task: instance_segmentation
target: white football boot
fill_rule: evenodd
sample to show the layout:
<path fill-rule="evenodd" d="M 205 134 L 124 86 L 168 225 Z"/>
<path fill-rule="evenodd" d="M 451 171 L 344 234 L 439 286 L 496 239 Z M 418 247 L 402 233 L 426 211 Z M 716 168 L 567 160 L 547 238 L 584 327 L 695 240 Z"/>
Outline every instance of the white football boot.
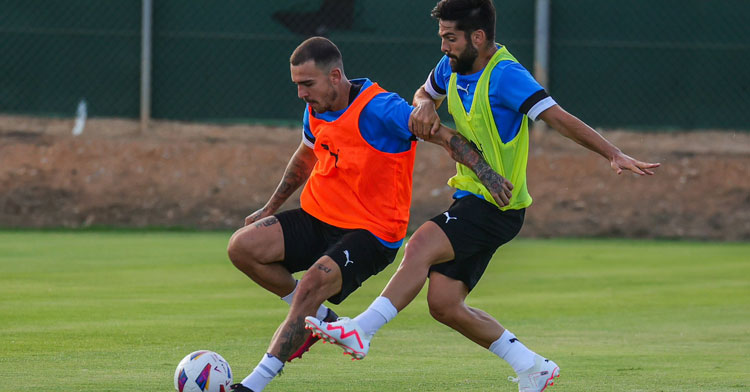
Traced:
<path fill-rule="evenodd" d="M 559 377 L 560 371 L 559 367 L 552 361 L 542 357 L 537 354 L 534 359 L 535 364 L 529 369 L 518 374 L 518 378 L 510 377 L 508 379 L 519 384 L 519 392 L 540 392 L 545 390 L 547 386 L 552 386 L 555 378 Z"/>
<path fill-rule="evenodd" d="M 351 355 L 353 360 L 361 360 L 366 356 L 369 350 L 370 342 L 372 335 L 368 335 L 362 331 L 357 322 L 349 318 L 343 317 L 334 322 L 326 322 L 311 316 L 305 317 L 305 328 L 311 330 L 313 336 L 315 336 L 325 341 L 342 347 L 346 354 Z"/>

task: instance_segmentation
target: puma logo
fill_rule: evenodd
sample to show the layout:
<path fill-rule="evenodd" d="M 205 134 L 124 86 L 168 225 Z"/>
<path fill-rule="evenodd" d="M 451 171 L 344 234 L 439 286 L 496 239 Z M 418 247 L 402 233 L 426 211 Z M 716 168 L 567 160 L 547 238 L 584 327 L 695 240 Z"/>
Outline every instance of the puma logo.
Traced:
<path fill-rule="evenodd" d="M 448 222 L 453 219 L 456 220 L 459 218 L 455 217 L 451 217 L 447 211 L 442 214 L 446 217 L 446 222 L 444 223 L 448 223 Z"/>
<path fill-rule="evenodd" d="M 518 339 L 514 337 L 514 338 L 509 339 L 510 344 L 511 343 L 515 343 L 514 342 L 518 341 Z"/>
<path fill-rule="evenodd" d="M 335 158 L 334 167 L 337 167 L 337 161 L 338 163 L 340 149 L 337 149 L 337 152 L 335 153 L 331 151 L 330 147 L 326 144 L 321 144 L 322 147 L 327 151 L 329 151 L 329 154 Z"/>
<path fill-rule="evenodd" d="M 350 255 L 348 250 L 344 250 L 343 252 L 345 255 L 346 259 L 344 267 L 351 263 L 352 264 L 355 262 L 351 260 L 350 259 Z"/>
<path fill-rule="evenodd" d="M 470 87 L 470 83 L 467 83 L 466 87 L 463 87 L 457 84 L 456 86 L 457 90 L 461 90 L 465 92 L 467 94 L 469 94 L 469 90 L 467 89 Z"/>

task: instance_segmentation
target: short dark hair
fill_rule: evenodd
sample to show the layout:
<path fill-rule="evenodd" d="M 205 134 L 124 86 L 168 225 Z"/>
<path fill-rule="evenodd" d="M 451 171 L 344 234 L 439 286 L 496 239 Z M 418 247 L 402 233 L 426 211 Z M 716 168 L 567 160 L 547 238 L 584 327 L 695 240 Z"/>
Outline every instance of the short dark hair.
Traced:
<path fill-rule="evenodd" d="M 494 44 L 496 18 L 494 5 L 492 0 L 440 0 L 431 12 L 432 17 L 439 20 L 456 21 L 456 29 L 466 32 L 467 37 L 476 30 L 484 30 L 488 41 Z"/>
<path fill-rule="evenodd" d="M 294 51 L 290 57 L 290 64 L 296 66 L 300 65 L 308 61 L 313 60 L 318 68 L 328 70 L 333 66 L 337 66 L 343 69 L 342 56 L 338 48 L 333 42 L 326 38 L 322 37 L 311 37 L 300 44 Z"/>

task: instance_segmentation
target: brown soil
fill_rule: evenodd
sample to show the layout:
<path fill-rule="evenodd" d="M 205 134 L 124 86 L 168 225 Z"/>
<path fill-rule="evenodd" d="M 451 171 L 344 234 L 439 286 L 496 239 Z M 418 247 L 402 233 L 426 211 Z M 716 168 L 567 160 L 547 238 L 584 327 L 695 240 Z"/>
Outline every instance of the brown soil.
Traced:
<path fill-rule="evenodd" d="M 89 119 L 83 135 L 71 136 L 72 119 L 48 119 L 8 116 L 0 118 L 0 227 L 21 228 L 111 226 L 118 227 L 172 226 L 217 229 L 240 227 L 245 216 L 263 205 L 273 191 L 301 137 L 299 129 L 252 126 L 226 126 L 156 122 L 142 135 L 135 120 Z M 538 130 L 533 131 L 529 165 L 529 187 L 534 199 L 521 235 L 526 237 L 589 236 L 731 240 L 750 240 L 750 132 L 639 133 L 602 130 L 602 134 L 631 156 L 647 161 L 663 163 L 654 177 L 615 174 L 604 159 L 551 131 Z M 454 172 L 453 162 L 440 147 L 421 142 L 415 168 L 412 213 L 412 229 L 449 206 L 451 191 L 444 183 Z M 284 208 L 298 206 L 298 198 L 293 198 Z"/>

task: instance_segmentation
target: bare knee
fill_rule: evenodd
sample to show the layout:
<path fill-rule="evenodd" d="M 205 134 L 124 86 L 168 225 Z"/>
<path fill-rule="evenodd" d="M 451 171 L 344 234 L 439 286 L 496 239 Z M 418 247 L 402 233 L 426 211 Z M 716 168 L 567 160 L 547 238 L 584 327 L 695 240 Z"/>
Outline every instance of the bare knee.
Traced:
<path fill-rule="evenodd" d="M 311 269 L 307 271 L 298 284 L 295 294 L 292 306 L 303 311 L 313 312 L 328 298 L 338 293 L 341 289 L 341 285 L 340 274 L 332 276 L 317 269 L 315 264 Z"/>
<path fill-rule="evenodd" d="M 429 242 L 423 237 L 416 236 L 409 240 L 406 245 L 404 251 L 404 255 L 402 263 L 414 263 L 416 260 L 425 259 L 428 253 L 429 246 Z"/>
<path fill-rule="evenodd" d="M 296 290 L 294 300 L 294 305 L 306 309 L 314 311 L 321 304 L 325 301 L 326 297 L 323 296 L 320 289 L 323 284 L 321 280 L 308 274 L 306 274 L 300 282 Z"/>
<path fill-rule="evenodd" d="M 258 245 L 251 228 L 245 227 L 236 231 L 230 238 L 227 248 L 228 257 L 236 268 L 244 272 L 250 272 L 259 265 L 263 255 L 261 254 L 262 247 Z"/>
<path fill-rule="evenodd" d="M 429 266 L 454 259 L 454 253 L 450 242 L 443 232 L 437 225 L 430 221 L 426 223 L 416 231 L 405 246 L 403 262 L 401 263 L 410 266 Z"/>
<path fill-rule="evenodd" d="M 437 298 L 428 296 L 428 304 L 430 313 L 433 318 L 438 321 L 449 326 L 453 325 L 463 304 L 452 301 L 447 301 L 443 298 Z"/>
<path fill-rule="evenodd" d="M 242 263 L 246 255 L 246 251 L 244 246 L 243 246 L 241 237 L 243 236 L 243 229 L 239 229 L 231 236 L 227 247 L 227 251 L 229 258 L 233 263 L 233 264 L 239 268 L 238 264 Z"/>

